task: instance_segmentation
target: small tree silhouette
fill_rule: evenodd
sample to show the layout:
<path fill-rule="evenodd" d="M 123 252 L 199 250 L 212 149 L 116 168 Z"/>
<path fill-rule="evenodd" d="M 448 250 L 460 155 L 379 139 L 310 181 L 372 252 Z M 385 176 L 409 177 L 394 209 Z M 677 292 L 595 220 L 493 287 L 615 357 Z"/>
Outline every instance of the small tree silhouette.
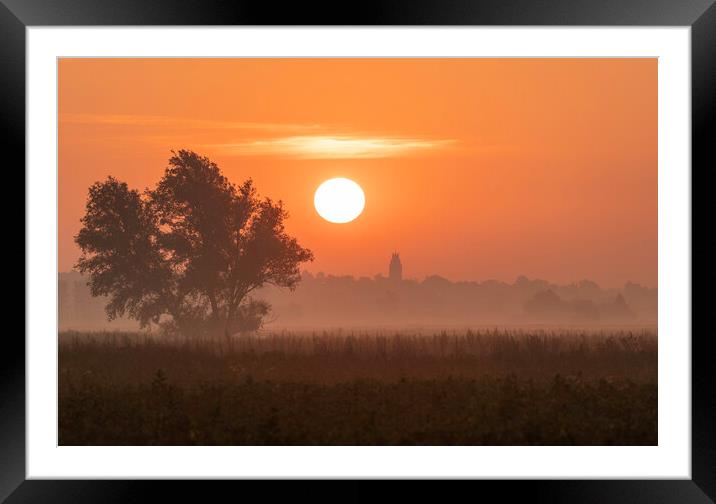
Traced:
<path fill-rule="evenodd" d="M 249 293 L 266 284 L 293 289 L 300 280 L 299 264 L 313 259 L 313 254 L 285 232 L 284 221 L 288 216 L 281 201 L 259 198 L 251 180 L 237 187 L 225 178 L 216 164 L 192 151 L 181 150 L 172 154 L 163 177 L 154 189 L 140 193 L 112 177 L 91 185 L 81 228 L 75 239 L 82 252 L 76 268 L 89 276 L 88 284 L 94 296 L 109 296 L 106 312 L 110 320 L 125 314 L 139 321 L 141 326 L 159 322 L 163 315 L 171 316 L 170 326 L 185 334 L 205 333 L 230 335 L 241 330 L 257 328 L 270 308 L 265 302 L 249 299 Z"/>

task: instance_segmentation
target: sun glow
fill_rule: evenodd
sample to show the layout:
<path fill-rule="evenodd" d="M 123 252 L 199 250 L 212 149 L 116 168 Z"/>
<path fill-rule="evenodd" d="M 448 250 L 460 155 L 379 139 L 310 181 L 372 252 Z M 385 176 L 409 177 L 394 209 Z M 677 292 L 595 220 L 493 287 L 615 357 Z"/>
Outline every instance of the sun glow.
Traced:
<path fill-rule="evenodd" d="M 343 178 L 336 178 L 327 180 L 320 185 L 316 191 L 314 197 L 314 205 L 319 215 L 326 220 L 333 223 L 345 223 L 350 222 L 357 218 L 362 212 L 365 206 L 365 196 L 361 187 L 355 182 L 349 179 Z"/>

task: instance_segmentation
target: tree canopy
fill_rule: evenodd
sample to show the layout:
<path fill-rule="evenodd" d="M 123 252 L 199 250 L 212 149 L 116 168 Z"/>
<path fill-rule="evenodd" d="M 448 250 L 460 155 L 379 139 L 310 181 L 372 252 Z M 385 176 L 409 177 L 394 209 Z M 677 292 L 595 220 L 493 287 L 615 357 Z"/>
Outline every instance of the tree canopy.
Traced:
<path fill-rule="evenodd" d="M 209 333 L 230 335 L 243 330 L 257 328 L 269 310 L 268 304 L 251 298 L 252 291 L 266 284 L 294 289 L 300 279 L 299 264 L 314 259 L 311 251 L 303 247 L 285 231 L 284 222 L 288 214 L 281 202 L 259 197 L 251 179 L 238 186 L 230 182 L 215 163 L 193 151 L 181 150 L 173 153 L 163 176 L 154 189 L 141 193 L 112 177 L 91 185 L 80 231 L 74 239 L 83 253 L 77 263 L 79 271 L 88 275 L 92 295 L 109 297 L 106 311 L 109 319 L 126 315 L 139 321 L 143 327 L 168 317 L 164 324 L 185 334 Z"/>

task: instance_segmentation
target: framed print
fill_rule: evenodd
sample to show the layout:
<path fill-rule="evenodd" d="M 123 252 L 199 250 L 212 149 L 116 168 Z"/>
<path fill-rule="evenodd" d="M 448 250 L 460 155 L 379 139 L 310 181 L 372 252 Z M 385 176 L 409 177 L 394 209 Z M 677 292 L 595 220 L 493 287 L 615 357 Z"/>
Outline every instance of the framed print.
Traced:
<path fill-rule="evenodd" d="M 526 2 L 433 5 L 429 2 L 366 4 L 350 19 L 330 6 L 275 9 L 248 3 L 158 4 L 144 11 L 130 3 L 10 1 L 2 5 L 3 115 L 8 148 L 26 168 L 26 335 L 11 341 L 3 377 L 2 496 L 10 501 L 93 501 L 111 494 L 122 500 L 150 495 L 155 483 L 87 480 L 192 479 L 424 479 L 527 480 L 506 490 L 504 482 L 488 483 L 503 495 L 559 502 L 710 502 L 716 493 L 709 335 L 694 328 L 692 317 L 692 166 L 713 164 L 709 139 L 714 84 L 716 9 L 710 2 L 578 5 L 561 1 L 538 7 Z M 351 488 L 356 497 L 371 486 L 364 480 Z"/>

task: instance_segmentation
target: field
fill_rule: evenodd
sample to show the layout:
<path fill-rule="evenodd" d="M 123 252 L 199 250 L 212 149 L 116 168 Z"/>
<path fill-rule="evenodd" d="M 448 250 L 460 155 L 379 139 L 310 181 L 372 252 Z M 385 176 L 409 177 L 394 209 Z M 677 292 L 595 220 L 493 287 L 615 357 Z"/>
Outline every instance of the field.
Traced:
<path fill-rule="evenodd" d="M 511 330 L 439 331 L 432 333 L 348 331 L 261 334 L 224 341 L 162 340 L 144 333 L 60 333 L 59 364 L 59 445 L 657 445 L 657 336 L 654 330 L 565 330 L 517 329 Z"/>

